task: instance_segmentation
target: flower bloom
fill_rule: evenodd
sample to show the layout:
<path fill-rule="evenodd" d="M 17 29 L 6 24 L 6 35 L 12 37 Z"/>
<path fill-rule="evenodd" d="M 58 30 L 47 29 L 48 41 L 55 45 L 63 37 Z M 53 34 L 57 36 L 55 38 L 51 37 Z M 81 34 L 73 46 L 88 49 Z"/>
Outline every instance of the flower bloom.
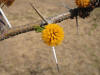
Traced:
<path fill-rule="evenodd" d="M 83 7 L 84 8 L 89 6 L 91 1 L 89 0 L 76 0 L 76 5 L 79 7 Z"/>
<path fill-rule="evenodd" d="M 42 32 L 42 38 L 47 45 L 51 46 L 55 46 L 60 44 L 64 38 L 64 33 L 63 28 L 56 24 L 47 24 L 49 25 L 45 26 L 45 28 Z"/>

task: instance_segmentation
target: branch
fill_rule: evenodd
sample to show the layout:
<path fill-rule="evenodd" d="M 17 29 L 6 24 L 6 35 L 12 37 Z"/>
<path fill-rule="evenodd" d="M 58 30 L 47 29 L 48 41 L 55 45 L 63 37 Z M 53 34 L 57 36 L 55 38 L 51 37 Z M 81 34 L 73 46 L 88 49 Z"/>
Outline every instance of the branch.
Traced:
<path fill-rule="evenodd" d="M 49 23 L 58 23 L 64 20 L 68 19 L 72 19 L 77 16 L 81 16 L 79 17 L 84 18 L 90 15 L 86 13 L 88 12 L 89 13 L 94 9 L 91 7 L 87 7 L 89 8 L 82 8 L 84 9 L 79 8 L 69 9 L 71 10 L 65 13 L 63 13 L 59 15 L 52 17 L 47 18 L 46 21 L 37 21 L 36 23 L 25 25 L 20 26 L 9 29 L 4 33 L 2 34 L 4 35 L 0 35 L 0 41 L 5 40 L 3 39 L 7 39 L 13 36 L 15 36 L 19 34 L 20 34 L 34 30 L 35 30 L 35 27 L 38 26 L 42 26 L 47 25 L 47 21 Z M 82 11 L 84 10 L 87 12 Z M 82 15 L 80 15 L 81 12 Z"/>
<path fill-rule="evenodd" d="M 20 34 L 31 31 L 35 29 L 35 26 L 42 26 L 47 24 L 43 21 L 37 21 L 37 22 L 32 24 L 19 26 L 11 28 L 12 29 L 8 29 L 5 33 L 2 34 L 4 35 L 0 35 L 0 41 L 10 38 L 10 37 L 15 36 L 19 34 Z M 69 11 L 68 13 L 63 13 L 57 16 L 53 17 L 50 17 L 46 19 L 52 23 L 58 23 L 66 19 L 70 18 L 71 15 Z"/>

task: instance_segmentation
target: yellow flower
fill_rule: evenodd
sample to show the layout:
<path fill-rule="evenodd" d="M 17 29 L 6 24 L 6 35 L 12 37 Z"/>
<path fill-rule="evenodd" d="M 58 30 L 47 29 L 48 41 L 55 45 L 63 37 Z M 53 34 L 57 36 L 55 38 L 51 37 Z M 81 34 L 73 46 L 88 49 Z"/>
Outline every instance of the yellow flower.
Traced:
<path fill-rule="evenodd" d="M 76 0 L 76 4 L 79 8 L 80 7 L 84 8 L 89 6 L 91 2 L 90 0 Z"/>
<path fill-rule="evenodd" d="M 49 25 L 45 26 L 45 28 L 42 32 L 42 38 L 47 45 L 51 46 L 55 46 L 60 44 L 64 38 L 64 33 L 63 28 L 56 24 L 47 24 Z"/>

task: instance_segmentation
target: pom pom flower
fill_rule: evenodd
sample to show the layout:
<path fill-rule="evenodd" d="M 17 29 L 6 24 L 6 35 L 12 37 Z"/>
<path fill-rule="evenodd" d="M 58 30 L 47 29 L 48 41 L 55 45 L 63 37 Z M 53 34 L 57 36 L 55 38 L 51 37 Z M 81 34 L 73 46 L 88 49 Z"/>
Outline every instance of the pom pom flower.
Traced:
<path fill-rule="evenodd" d="M 56 46 L 60 44 L 64 38 L 64 33 L 63 28 L 56 24 L 47 24 L 49 25 L 45 26 L 45 28 L 42 33 L 42 37 L 45 43 L 50 46 Z"/>
<path fill-rule="evenodd" d="M 79 8 L 80 7 L 84 8 L 89 6 L 91 2 L 91 0 L 76 0 L 76 4 Z"/>

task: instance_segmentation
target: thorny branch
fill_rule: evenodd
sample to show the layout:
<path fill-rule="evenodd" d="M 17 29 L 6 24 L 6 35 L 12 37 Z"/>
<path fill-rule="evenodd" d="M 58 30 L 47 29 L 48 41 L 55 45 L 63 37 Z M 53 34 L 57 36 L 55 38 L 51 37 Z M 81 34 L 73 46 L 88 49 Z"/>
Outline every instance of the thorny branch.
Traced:
<path fill-rule="evenodd" d="M 65 13 L 63 13 L 59 15 L 52 17 L 46 18 L 45 20 L 47 21 L 42 20 L 44 21 L 40 20 L 42 21 L 37 21 L 37 22 L 32 24 L 19 26 L 18 27 L 14 27 L 10 29 L 9 29 L 4 33 L 2 34 L 4 35 L 0 35 L 0 41 L 7 39 L 13 36 L 17 36 L 16 35 L 31 31 L 35 29 L 35 26 L 42 26 L 47 25 L 47 22 L 52 23 L 58 23 L 67 19 L 72 19 L 77 16 L 79 16 L 83 18 L 87 17 L 94 8 L 88 7 L 89 8 L 84 8 L 84 10 L 80 8 L 69 9 L 71 10 Z M 88 12 L 83 12 L 86 11 Z"/>
<path fill-rule="evenodd" d="M 8 29 L 5 33 L 2 34 L 4 35 L 0 35 L 0 41 L 4 40 L 5 39 L 9 38 L 13 36 L 15 36 L 19 34 L 20 34 L 34 30 L 35 30 L 35 26 L 42 26 L 47 24 L 43 21 L 37 21 L 37 22 L 32 24 L 19 26 L 11 28 L 12 29 Z M 69 18 L 70 17 L 70 13 L 63 13 L 63 14 L 53 17 L 48 18 L 47 20 L 51 21 L 53 23 L 58 23 L 64 20 Z"/>

